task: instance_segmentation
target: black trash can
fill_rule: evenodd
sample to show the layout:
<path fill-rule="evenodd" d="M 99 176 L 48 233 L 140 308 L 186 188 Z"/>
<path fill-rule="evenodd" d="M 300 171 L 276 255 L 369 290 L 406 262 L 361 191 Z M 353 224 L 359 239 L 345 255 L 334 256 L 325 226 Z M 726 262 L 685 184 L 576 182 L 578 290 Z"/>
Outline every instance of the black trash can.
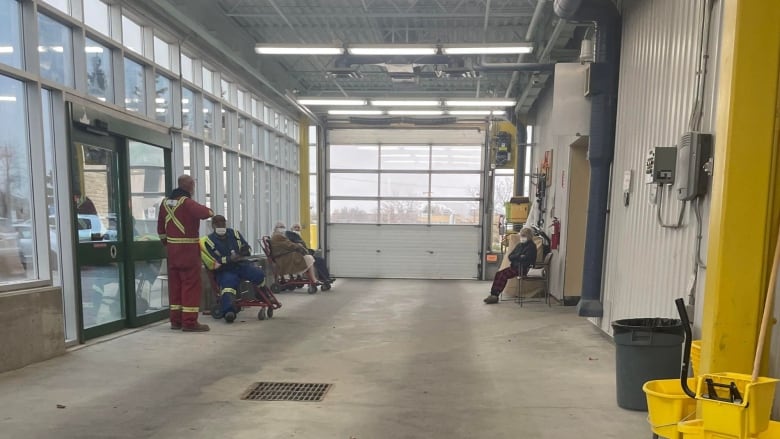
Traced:
<path fill-rule="evenodd" d="M 612 323 L 613 335 L 616 346 L 616 371 L 617 403 L 619 407 L 632 410 L 647 411 L 647 402 L 642 388 L 645 382 L 653 380 L 679 378 L 682 360 L 682 346 L 684 339 L 684 329 L 681 321 L 677 319 L 657 318 L 618 319 Z"/>

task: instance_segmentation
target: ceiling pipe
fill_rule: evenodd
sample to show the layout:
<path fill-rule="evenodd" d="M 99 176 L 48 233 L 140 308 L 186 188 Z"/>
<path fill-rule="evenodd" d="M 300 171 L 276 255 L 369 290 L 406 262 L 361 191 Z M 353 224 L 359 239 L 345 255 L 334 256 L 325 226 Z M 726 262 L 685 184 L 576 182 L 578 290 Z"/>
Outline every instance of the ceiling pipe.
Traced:
<path fill-rule="evenodd" d="M 564 19 L 559 19 L 554 28 L 548 41 L 539 58 L 540 61 L 544 61 L 550 54 L 561 33 L 566 22 Z M 529 80 L 519 99 L 517 100 L 517 104 L 515 109 L 515 113 L 519 114 L 524 103 L 534 86 L 535 85 L 533 80 Z"/>
<path fill-rule="evenodd" d="M 484 63 L 479 65 L 475 65 L 471 68 L 475 71 L 492 72 L 540 72 L 545 71 L 550 72 L 555 70 L 555 63 L 516 63 L 518 64 L 510 63 Z"/>
<path fill-rule="evenodd" d="M 545 3 L 549 0 L 538 0 L 530 23 L 525 36 L 525 41 L 532 42 L 535 33 L 540 21 Z M 506 90 L 505 99 L 510 97 L 519 78 L 519 71 L 515 71 Z M 521 62 L 523 58 L 522 54 L 517 57 L 517 63 Z M 542 59 L 540 56 L 540 62 Z"/>
<path fill-rule="evenodd" d="M 488 27 L 490 10 L 491 0 L 487 0 L 485 7 L 485 13 L 483 27 L 483 33 L 482 42 L 485 43 L 486 39 L 487 31 Z M 478 98 L 480 97 L 481 83 L 481 75 L 477 80 L 476 92 L 475 97 Z M 481 64 L 485 58 L 484 55 L 479 58 Z"/>

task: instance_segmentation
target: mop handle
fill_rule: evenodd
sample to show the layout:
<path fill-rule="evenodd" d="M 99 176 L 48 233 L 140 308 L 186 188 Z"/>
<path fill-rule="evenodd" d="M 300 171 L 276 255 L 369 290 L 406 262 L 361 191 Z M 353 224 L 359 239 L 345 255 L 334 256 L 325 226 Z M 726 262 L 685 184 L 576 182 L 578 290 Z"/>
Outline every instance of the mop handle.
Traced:
<path fill-rule="evenodd" d="M 768 286 L 759 336 L 754 363 L 752 377 L 752 383 L 757 381 L 760 368 L 769 320 L 773 312 L 773 299 L 777 283 L 778 265 L 780 265 L 780 236 L 778 236 L 775 251 L 772 269 Z"/>

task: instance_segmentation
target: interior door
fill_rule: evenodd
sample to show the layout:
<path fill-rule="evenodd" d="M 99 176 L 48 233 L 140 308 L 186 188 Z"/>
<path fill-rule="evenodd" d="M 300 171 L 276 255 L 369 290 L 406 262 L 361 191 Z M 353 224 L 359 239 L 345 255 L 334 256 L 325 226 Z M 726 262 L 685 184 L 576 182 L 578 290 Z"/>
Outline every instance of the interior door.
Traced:
<path fill-rule="evenodd" d="M 84 338 L 90 338 L 120 329 L 126 325 L 125 288 L 124 284 L 126 249 L 123 243 L 123 217 L 121 207 L 122 182 L 120 176 L 118 139 L 110 136 L 100 136 L 74 130 L 71 149 L 73 173 L 71 191 L 73 198 L 77 246 L 77 296 L 80 303 L 80 320 Z"/>

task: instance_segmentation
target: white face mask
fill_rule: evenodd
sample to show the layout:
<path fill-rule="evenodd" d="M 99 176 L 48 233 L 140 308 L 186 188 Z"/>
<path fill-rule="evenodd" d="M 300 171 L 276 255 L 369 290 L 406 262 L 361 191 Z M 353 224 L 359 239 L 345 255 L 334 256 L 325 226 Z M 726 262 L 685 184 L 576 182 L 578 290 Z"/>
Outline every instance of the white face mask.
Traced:
<path fill-rule="evenodd" d="M 227 228 L 215 228 L 215 233 L 220 236 L 224 236 L 226 233 Z"/>
<path fill-rule="evenodd" d="M 520 242 L 523 243 L 524 243 L 528 242 L 528 238 L 524 236 L 520 237 Z"/>

